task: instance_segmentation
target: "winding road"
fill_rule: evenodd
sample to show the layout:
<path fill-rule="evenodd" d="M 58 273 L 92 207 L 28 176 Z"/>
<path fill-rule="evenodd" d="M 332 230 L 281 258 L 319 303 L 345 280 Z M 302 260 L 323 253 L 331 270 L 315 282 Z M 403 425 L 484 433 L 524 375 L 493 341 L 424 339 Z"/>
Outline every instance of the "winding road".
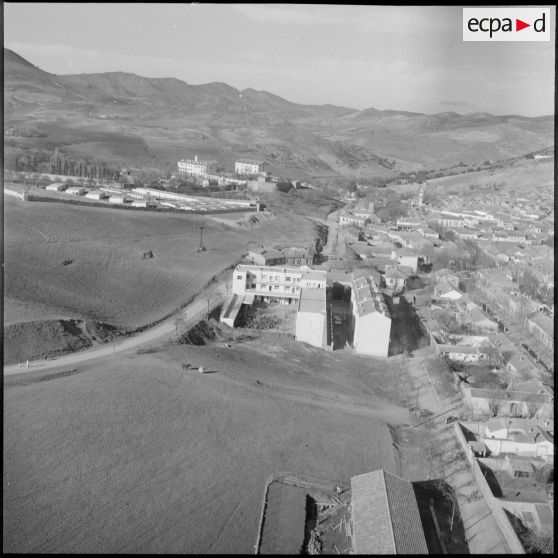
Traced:
<path fill-rule="evenodd" d="M 155 341 L 174 333 L 176 329 L 175 321 L 176 315 L 145 331 L 114 344 L 110 343 L 51 359 L 47 360 L 30 361 L 27 368 L 23 362 L 21 368 L 16 364 L 4 366 L 4 376 L 9 375 L 41 371 L 70 366 L 110 356 L 117 353 L 122 353 L 134 350 L 147 343 Z M 188 322 L 197 318 L 208 308 L 208 302 L 217 302 L 216 295 L 224 295 L 225 285 L 219 284 L 211 292 L 208 296 L 195 300 L 181 311 L 181 316 Z"/>

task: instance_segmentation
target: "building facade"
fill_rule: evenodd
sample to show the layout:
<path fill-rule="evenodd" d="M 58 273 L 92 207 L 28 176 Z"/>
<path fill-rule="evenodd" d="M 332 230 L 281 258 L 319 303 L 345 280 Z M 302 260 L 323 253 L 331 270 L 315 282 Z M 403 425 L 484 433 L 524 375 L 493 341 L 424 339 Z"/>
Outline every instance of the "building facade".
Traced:
<path fill-rule="evenodd" d="M 235 162 L 235 173 L 238 175 L 250 175 L 263 173 L 267 163 L 263 161 L 243 159 L 241 159 Z"/>
<path fill-rule="evenodd" d="M 326 290 L 326 272 L 299 268 L 277 267 L 271 267 L 241 264 L 236 267 L 233 273 L 233 281 L 232 290 L 234 294 L 242 295 L 253 294 L 257 300 L 261 300 L 265 302 L 277 301 L 284 304 L 291 304 L 299 301 L 302 288 L 316 288 Z"/>
<path fill-rule="evenodd" d="M 212 173 L 216 171 L 216 161 L 207 161 L 199 160 L 197 154 L 193 160 L 187 159 L 181 159 L 177 164 L 179 173 L 198 177 L 206 177 L 207 173 Z"/>

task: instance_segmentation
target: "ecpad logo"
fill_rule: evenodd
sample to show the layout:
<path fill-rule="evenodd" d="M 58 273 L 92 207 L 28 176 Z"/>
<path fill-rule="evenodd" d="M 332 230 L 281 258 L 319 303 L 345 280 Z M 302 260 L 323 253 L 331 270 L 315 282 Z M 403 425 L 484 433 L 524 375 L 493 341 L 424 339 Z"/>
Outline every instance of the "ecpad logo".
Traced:
<path fill-rule="evenodd" d="M 550 8 L 516 8 L 512 6 L 508 8 L 463 8 L 463 41 L 550 41 Z"/>

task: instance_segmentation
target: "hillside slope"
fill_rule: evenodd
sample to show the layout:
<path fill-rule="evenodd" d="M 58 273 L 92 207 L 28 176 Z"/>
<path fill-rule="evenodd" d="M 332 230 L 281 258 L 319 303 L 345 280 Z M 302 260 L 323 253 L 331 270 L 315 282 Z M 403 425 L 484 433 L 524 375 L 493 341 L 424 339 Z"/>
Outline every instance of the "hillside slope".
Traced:
<path fill-rule="evenodd" d="M 27 142 L 11 139 L 6 144 L 7 151 L 32 147 L 37 149 L 57 147 L 71 151 L 81 144 L 88 144 L 77 152 L 84 153 L 93 145 L 91 157 L 101 156 L 126 165 L 135 163 L 172 165 L 177 158 L 196 154 L 219 159 L 228 167 L 239 157 L 263 158 L 270 162 L 272 171 L 295 178 L 338 176 L 364 177 L 425 168 L 438 168 L 462 162 L 469 164 L 518 156 L 553 145 L 554 117 L 527 118 L 513 115 L 498 116 L 482 113 L 464 115 L 448 112 L 431 115 L 393 110 L 380 111 L 372 108 L 360 110 L 330 105 L 298 105 L 271 93 L 252 89 L 239 90 L 224 83 L 192 85 L 174 78 L 150 78 L 122 72 L 94 74 L 56 75 L 43 71 L 8 49 L 4 49 L 5 98 L 4 103 L 5 125 L 32 128 L 44 136 L 41 141 Z"/>

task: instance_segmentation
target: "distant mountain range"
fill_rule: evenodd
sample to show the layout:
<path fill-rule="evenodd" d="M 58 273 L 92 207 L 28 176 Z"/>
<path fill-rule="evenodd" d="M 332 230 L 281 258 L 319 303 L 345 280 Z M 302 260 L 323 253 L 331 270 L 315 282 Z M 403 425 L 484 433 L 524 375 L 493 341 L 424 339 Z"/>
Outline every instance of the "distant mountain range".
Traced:
<path fill-rule="evenodd" d="M 468 164 L 517 156 L 553 145 L 554 116 L 531 118 L 514 115 L 498 116 L 482 113 L 464 115 L 448 112 L 430 115 L 397 110 L 355 109 L 331 105 L 299 105 L 268 92 L 251 89 L 239 90 L 220 82 L 192 86 L 176 78 L 148 78 L 121 72 L 95 74 L 55 75 L 41 70 L 11 50 L 4 49 L 4 125 L 36 130 L 36 141 L 11 139 L 5 143 L 7 154 L 27 149 L 51 149 L 55 146 L 74 154 L 129 164 L 172 164 L 177 158 L 193 156 L 216 158 L 228 167 L 238 157 L 260 158 L 269 161 L 273 170 L 286 176 L 314 177 L 383 175 L 423 168 L 440 168 L 463 162 Z"/>

